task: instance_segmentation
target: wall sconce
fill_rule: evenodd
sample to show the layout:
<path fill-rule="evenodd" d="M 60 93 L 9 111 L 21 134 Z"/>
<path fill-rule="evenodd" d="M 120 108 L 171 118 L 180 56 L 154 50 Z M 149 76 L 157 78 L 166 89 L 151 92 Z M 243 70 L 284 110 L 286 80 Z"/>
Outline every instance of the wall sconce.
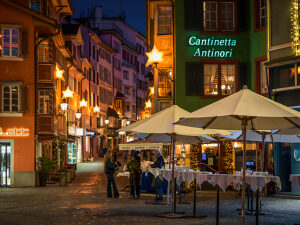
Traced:
<path fill-rule="evenodd" d="M 78 121 L 81 117 L 81 112 L 77 111 L 75 115 L 76 119 L 78 119 Z"/>
<path fill-rule="evenodd" d="M 68 86 L 67 88 L 63 93 L 63 97 L 66 98 L 72 98 L 73 96 L 73 91 L 70 90 Z"/>
<path fill-rule="evenodd" d="M 105 121 L 106 126 L 107 125 L 109 124 L 109 120 L 107 118 Z"/>
<path fill-rule="evenodd" d="M 64 102 L 61 102 L 60 105 L 62 111 L 65 112 L 66 111 L 68 107 L 68 103 Z"/>

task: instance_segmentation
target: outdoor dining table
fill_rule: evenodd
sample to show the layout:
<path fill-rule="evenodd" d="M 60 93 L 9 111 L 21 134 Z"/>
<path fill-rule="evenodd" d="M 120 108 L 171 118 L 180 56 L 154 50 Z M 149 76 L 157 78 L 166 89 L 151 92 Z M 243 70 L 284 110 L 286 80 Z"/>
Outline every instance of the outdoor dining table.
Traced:
<path fill-rule="evenodd" d="M 290 177 L 290 179 L 289 179 L 292 184 L 292 191 L 300 191 L 300 174 L 291 174 Z"/>
<path fill-rule="evenodd" d="M 216 220 L 219 225 L 219 188 L 224 192 L 228 186 L 234 182 L 236 183 L 236 188 L 242 181 L 242 176 L 238 174 L 239 175 L 229 174 L 213 174 L 209 172 L 196 171 L 192 170 L 184 170 L 176 169 L 174 175 L 175 181 L 179 185 L 185 181 L 190 184 L 194 181 L 201 187 L 201 186 L 205 180 L 214 186 L 217 186 L 217 195 Z M 246 182 L 250 187 L 252 191 L 257 192 L 257 196 L 259 196 L 259 192 L 263 189 L 266 184 L 270 182 L 274 182 L 280 190 L 281 188 L 281 182 L 279 176 L 273 176 L 267 175 L 261 174 L 263 175 L 246 175 Z M 169 169 L 150 169 L 147 171 L 151 173 L 155 176 L 166 179 L 169 183 L 172 178 L 172 171 Z M 194 187 L 194 216 L 196 216 L 196 184 Z M 256 224 L 258 224 L 259 205 L 258 199 L 257 197 L 256 206 Z"/>

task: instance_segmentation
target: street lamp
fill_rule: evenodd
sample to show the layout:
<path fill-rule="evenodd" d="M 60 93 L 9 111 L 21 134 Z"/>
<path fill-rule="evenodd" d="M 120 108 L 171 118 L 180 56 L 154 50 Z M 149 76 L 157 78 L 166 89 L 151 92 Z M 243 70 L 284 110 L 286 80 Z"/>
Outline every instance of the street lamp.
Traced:
<path fill-rule="evenodd" d="M 129 119 L 127 122 L 126 120 L 126 124 L 129 125 L 130 123 Z"/>
<path fill-rule="evenodd" d="M 63 100 L 60 104 L 61 109 L 64 113 L 66 111 L 68 107 L 68 103 L 67 103 L 64 101 Z"/>

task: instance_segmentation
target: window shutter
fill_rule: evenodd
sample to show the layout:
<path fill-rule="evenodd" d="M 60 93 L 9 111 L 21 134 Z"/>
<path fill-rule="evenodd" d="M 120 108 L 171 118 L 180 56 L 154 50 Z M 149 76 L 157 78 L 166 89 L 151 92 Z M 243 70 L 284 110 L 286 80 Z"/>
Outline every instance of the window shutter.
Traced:
<path fill-rule="evenodd" d="M 48 104 L 49 109 L 48 107 L 49 112 L 47 112 L 51 115 L 54 115 L 55 111 L 54 103 L 55 105 L 54 98 L 55 100 L 54 92 L 53 90 L 49 90 L 49 106 Z"/>
<path fill-rule="evenodd" d="M 249 18 L 248 13 L 249 10 L 248 5 L 248 1 L 238 1 L 238 30 L 241 32 L 247 31 L 249 22 L 247 18 Z"/>
<path fill-rule="evenodd" d="M 29 113 L 29 86 L 22 86 L 21 89 L 21 111 L 24 115 L 25 114 Z"/>
<path fill-rule="evenodd" d="M 184 4 L 185 16 L 185 29 L 188 30 L 203 30 L 203 0 L 185 0 Z"/>
<path fill-rule="evenodd" d="M 204 82 L 203 69 L 203 65 L 201 62 L 191 63 L 192 62 L 187 62 L 186 65 L 186 90 L 186 95 L 189 96 L 202 96 L 204 92 Z"/>
<path fill-rule="evenodd" d="M 248 82 L 247 64 L 245 63 L 240 63 L 238 67 L 238 76 L 239 90 L 241 90 L 242 89 L 244 85 L 248 85 L 247 80 Z"/>
<path fill-rule="evenodd" d="M 20 53 L 21 51 L 21 57 L 27 57 L 29 53 L 28 50 L 29 52 L 28 44 L 29 46 L 28 39 L 28 30 L 26 28 L 22 28 L 21 31 L 21 40 L 20 45 L 21 49 Z"/>

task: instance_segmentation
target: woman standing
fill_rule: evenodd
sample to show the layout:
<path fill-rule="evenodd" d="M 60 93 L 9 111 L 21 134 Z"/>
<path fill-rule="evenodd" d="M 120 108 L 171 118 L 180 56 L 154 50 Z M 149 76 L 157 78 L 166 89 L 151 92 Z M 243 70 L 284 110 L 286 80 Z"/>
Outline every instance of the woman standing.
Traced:
<path fill-rule="evenodd" d="M 134 199 L 136 194 L 136 198 L 140 199 L 140 193 L 141 177 L 142 173 L 141 166 L 141 162 L 140 153 L 139 151 L 135 151 L 134 156 L 127 164 L 128 171 L 130 172 L 130 188 L 131 186 L 130 196 L 131 194 Z"/>
<path fill-rule="evenodd" d="M 114 177 L 114 174 L 116 170 L 117 166 L 112 162 L 111 157 L 111 152 L 109 151 L 106 152 L 104 159 L 104 163 L 105 173 L 107 177 L 107 198 L 112 198 L 112 193 L 111 184 L 113 187 L 114 198 L 118 198 L 120 197 L 117 189 Z"/>

